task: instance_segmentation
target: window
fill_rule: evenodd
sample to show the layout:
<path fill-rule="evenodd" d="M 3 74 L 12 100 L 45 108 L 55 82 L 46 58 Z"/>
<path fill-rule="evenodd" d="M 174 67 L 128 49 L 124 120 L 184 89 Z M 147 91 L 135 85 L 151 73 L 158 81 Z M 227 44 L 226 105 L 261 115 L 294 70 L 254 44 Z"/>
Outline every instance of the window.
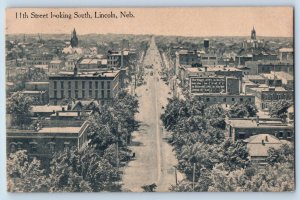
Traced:
<path fill-rule="evenodd" d="M 95 98 L 98 99 L 99 98 L 99 94 L 97 93 L 100 91 L 96 90 L 95 93 Z"/>
<path fill-rule="evenodd" d="M 57 98 L 57 91 L 55 89 L 54 94 L 54 98 Z"/>
<path fill-rule="evenodd" d="M 206 101 L 209 102 L 210 100 L 210 98 L 207 98 Z"/>
<path fill-rule="evenodd" d="M 223 102 L 226 102 L 226 98 L 223 98 Z"/>
<path fill-rule="evenodd" d="M 30 147 L 31 153 L 36 153 L 37 151 L 37 142 L 30 142 L 29 145 L 30 143 Z"/>
<path fill-rule="evenodd" d="M 10 144 L 10 152 L 12 153 L 16 152 L 17 148 L 16 149 L 17 143 L 13 142 L 11 143 Z"/>
<path fill-rule="evenodd" d="M 92 90 L 89 90 L 89 96 L 91 99 L 92 95 Z"/>
<path fill-rule="evenodd" d="M 61 98 L 64 98 L 64 90 L 61 90 Z"/>
<path fill-rule="evenodd" d="M 240 98 L 240 102 L 243 102 L 243 98 Z"/>
<path fill-rule="evenodd" d="M 68 89 L 71 89 L 71 81 L 68 81 Z"/>
<path fill-rule="evenodd" d="M 101 90 L 101 98 L 104 98 L 104 90 Z"/>
<path fill-rule="evenodd" d="M 235 101 L 235 98 L 232 98 L 232 101 Z"/>
<path fill-rule="evenodd" d="M 287 132 L 287 138 L 291 138 L 291 132 Z"/>
<path fill-rule="evenodd" d="M 57 89 L 57 83 L 58 82 L 54 81 L 54 89 Z"/>
<path fill-rule="evenodd" d="M 68 98 L 71 98 L 71 90 L 68 90 Z"/>
<path fill-rule="evenodd" d="M 112 98 L 110 97 L 111 95 L 110 90 L 107 90 L 107 98 Z"/>
<path fill-rule="evenodd" d="M 279 133 L 279 138 L 283 138 L 283 132 L 281 130 Z"/>
<path fill-rule="evenodd" d="M 110 83 L 111 85 L 110 81 L 107 81 L 107 89 L 110 89 Z"/>
<path fill-rule="evenodd" d="M 98 82 L 96 80 L 95 84 L 95 88 L 98 89 Z"/>
<path fill-rule="evenodd" d="M 17 150 L 21 150 L 22 148 L 23 143 L 22 142 L 18 142 L 17 145 Z"/>
<path fill-rule="evenodd" d="M 78 81 L 75 81 L 75 89 L 78 89 Z"/>
<path fill-rule="evenodd" d="M 82 98 L 85 98 L 85 91 L 83 89 L 82 94 Z"/>
<path fill-rule="evenodd" d="M 101 89 L 104 89 L 104 81 L 101 81 Z"/>
<path fill-rule="evenodd" d="M 90 81 L 89 84 L 89 89 L 92 89 L 92 81 Z"/>
<path fill-rule="evenodd" d="M 64 142 L 64 150 L 65 152 L 69 151 L 70 147 L 70 142 Z"/>
<path fill-rule="evenodd" d="M 82 81 L 82 89 L 85 89 L 85 81 Z"/>
<path fill-rule="evenodd" d="M 62 81 L 60 82 L 61 86 L 61 89 L 64 89 L 64 82 Z"/>
<path fill-rule="evenodd" d="M 78 90 L 75 90 L 75 98 L 78 99 Z"/>
<path fill-rule="evenodd" d="M 49 142 L 48 144 L 49 148 L 49 152 L 53 153 L 55 150 L 55 143 L 53 142 Z"/>

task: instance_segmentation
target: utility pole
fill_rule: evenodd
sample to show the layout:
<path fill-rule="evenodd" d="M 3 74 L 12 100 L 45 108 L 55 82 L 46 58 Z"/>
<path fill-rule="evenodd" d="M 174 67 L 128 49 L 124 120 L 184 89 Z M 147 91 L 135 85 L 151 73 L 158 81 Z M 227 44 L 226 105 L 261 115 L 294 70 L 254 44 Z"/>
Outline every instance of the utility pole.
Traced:
<path fill-rule="evenodd" d="M 176 166 L 174 166 L 175 172 L 174 170 L 175 174 L 175 184 L 178 185 L 177 172 Z"/>
<path fill-rule="evenodd" d="M 193 190 L 194 192 L 195 184 L 195 163 L 193 163 Z"/>

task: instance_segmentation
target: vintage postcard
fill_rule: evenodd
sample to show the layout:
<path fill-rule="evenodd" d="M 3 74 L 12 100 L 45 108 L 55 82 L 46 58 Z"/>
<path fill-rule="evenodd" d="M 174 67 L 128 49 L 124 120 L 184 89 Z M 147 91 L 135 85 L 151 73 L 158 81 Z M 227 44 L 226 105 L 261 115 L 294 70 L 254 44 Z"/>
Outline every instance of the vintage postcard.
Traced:
<path fill-rule="evenodd" d="M 174 8 L 6 8 L 6 21 L 5 65 L 6 73 L 6 112 L 7 188 L 8 192 L 250 192 L 282 192 L 295 190 L 295 150 L 294 101 L 294 56 L 293 7 L 183 7 Z"/>

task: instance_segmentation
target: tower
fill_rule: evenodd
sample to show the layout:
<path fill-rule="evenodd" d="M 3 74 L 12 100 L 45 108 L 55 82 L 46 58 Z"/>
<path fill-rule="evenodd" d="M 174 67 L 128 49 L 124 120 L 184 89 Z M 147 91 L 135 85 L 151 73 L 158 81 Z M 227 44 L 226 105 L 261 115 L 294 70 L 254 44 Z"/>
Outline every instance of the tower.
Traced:
<path fill-rule="evenodd" d="M 256 40 L 256 32 L 254 28 L 254 25 L 253 28 L 251 32 L 251 38 L 252 40 Z"/>
<path fill-rule="evenodd" d="M 71 35 L 71 40 L 70 41 L 72 48 L 79 46 L 78 45 L 78 38 L 77 37 L 75 27 Z"/>

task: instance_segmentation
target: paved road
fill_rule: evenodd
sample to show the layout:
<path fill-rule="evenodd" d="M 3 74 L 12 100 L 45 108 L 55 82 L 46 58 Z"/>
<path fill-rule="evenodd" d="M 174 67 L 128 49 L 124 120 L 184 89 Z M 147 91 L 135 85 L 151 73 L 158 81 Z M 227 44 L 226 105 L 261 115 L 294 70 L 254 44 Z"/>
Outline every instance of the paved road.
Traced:
<path fill-rule="evenodd" d="M 177 160 L 171 147 L 165 140 L 166 134 L 162 129 L 160 118 L 160 114 L 163 112 L 162 107 L 165 107 L 168 97 L 170 97 L 170 91 L 167 85 L 163 81 L 159 79 L 159 72 L 161 68 L 161 63 L 162 61 L 153 37 L 145 56 L 144 66 L 153 65 L 153 69 L 149 69 L 145 70 L 145 78 L 146 84 L 141 86 L 136 89 L 136 92 L 139 98 L 140 108 L 139 112 L 136 117 L 141 122 L 141 126 L 138 131 L 133 133 L 132 146 L 130 147 L 136 154 L 136 159 L 130 162 L 128 166 L 124 169 L 123 182 L 123 190 L 129 190 L 135 192 L 139 192 L 143 191 L 141 186 L 148 184 L 156 183 L 158 187 L 155 191 L 166 192 L 171 184 L 175 184 L 175 178 L 174 167 L 177 163 Z"/>

